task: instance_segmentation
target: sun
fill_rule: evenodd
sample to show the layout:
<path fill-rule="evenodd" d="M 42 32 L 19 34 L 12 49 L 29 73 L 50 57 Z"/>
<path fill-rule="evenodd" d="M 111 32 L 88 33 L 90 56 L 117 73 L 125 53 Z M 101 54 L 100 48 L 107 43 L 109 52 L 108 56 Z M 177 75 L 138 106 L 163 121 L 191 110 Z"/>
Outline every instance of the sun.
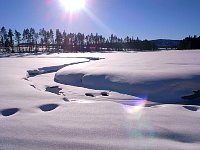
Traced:
<path fill-rule="evenodd" d="M 85 6 L 86 0 L 59 0 L 60 2 L 60 3 L 65 10 L 70 12 L 74 12 L 79 11 L 85 8 Z"/>

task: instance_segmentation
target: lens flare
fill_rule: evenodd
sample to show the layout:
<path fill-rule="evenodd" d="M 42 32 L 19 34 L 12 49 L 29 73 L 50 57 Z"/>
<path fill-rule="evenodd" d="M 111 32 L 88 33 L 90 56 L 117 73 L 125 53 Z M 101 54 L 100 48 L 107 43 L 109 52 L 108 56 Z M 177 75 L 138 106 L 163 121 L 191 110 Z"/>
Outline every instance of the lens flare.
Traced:
<path fill-rule="evenodd" d="M 152 125 L 150 120 L 147 119 L 149 118 L 144 116 L 146 116 L 143 109 L 147 103 L 148 98 L 145 96 L 140 96 L 138 97 L 139 98 L 135 97 L 131 100 L 125 102 L 124 105 L 125 112 L 127 113 L 126 115 L 127 119 L 126 121 L 127 129 L 127 133 L 132 144 L 133 142 L 136 147 L 138 148 L 136 149 L 147 150 L 154 143 L 156 136 L 155 130 L 154 129 Z"/>
<path fill-rule="evenodd" d="M 92 12 L 88 9 L 86 9 L 84 10 L 87 15 L 91 18 L 93 22 L 101 28 L 107 35 L 112 35 L 110 34 L 114 33 L 103 21 L 102 22 L 100 18 L 99 18 Z"/>
<path fill-rule="evenodd" d="M 137 113 L 141 111 L 142 111 L 142 110 L 145 106 L 147 102 L 147 100 L 145 99 L 132 99 L 134 100 L 126 101 L 124 104 L 123 102 L 124 106 L 124 107 L 127 112 L 127 113 L 132 114 Z"/>

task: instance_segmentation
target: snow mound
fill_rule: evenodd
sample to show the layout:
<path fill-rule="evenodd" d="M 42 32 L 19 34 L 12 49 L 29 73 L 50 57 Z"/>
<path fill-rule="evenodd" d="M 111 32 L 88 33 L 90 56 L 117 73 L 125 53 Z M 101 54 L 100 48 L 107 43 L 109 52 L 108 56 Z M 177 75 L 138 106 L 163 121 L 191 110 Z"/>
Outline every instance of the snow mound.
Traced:
<path fill-rule="evenodd" d="M 188 101 L 180 98 L 190 93 L 194 90 L 200 90 L 200 69 L 199 71 L 200 60 L 198 59 L 199 51 L 176 51 L 168 52 L 164 52 L 155 52 L 133 53 L 114 53 L 112 57 L 105 57 L 105 59 L 97 61 L 84 64 L 80 64 L 72 67 L 71 66 L 63 68 L 56 73 L 54 80 L 59 83 L 75 86 L 82 87 L 99 90 L 109 90 L 121 93 L 126 94 L 132 95 L 140 97 L 147 97 L 148 100 L 162 103 L 183 103 Z"/>

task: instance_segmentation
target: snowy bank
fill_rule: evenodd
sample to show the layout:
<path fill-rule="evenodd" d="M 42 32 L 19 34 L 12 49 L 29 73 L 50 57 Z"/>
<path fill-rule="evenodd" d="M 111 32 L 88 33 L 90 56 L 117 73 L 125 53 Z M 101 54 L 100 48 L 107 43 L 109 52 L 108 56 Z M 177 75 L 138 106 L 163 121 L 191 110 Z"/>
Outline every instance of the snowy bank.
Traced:
<path fill-rule="evenodd" d="M 154 52 L 132 53 L 113 53 L 112 56 L 105 56 L 104 60 L 83 64 L 78 65 L 76 66 L 66 67 L 58 71 L 55 76 L 55 81 L 59 83 L 76 86 L 83 87 L 100 90 L 107 90 L 114 91 L 126 94 L 137 96 L 147 97 L 148 100 L 162 103 L 179 103 L 184 101 L 181 97 L 192 93 L 192 91 L 200 89 L 200 72 L 199 68 L 200 64 L 200 60 L 199 57 L 200 51 L 162 51 L 160 52 Z"/>

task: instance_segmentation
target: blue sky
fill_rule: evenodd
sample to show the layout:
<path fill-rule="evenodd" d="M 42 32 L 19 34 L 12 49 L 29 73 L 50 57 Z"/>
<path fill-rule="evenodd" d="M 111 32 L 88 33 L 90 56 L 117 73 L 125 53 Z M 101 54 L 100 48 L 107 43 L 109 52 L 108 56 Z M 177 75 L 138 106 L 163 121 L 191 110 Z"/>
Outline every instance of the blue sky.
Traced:
<path fill-rule="evenodd" d="M 52 28 L 54 30 L 58 28 L 62 30 L 66 30 L 68 32 L 79 32 L 87 34 L 92 33 L 98 33 L 107 36 L 112 33 L 121 37 L 129 36 L 138 37 L 142 39 L 156 39 L 160 38 L 171 39 L 181 39 L 189 35 L 200 35 L 200 0 L 87 0 L 86 10 L 79 11 L 79 12 L 72 15 L 74 16 L 70 19 L 69 15 L 61 6 L 58 0 L 0 0 L 0 14 L 2 15 L 0 19 L 0 26 L 4 26 L 8 28 L 16 29 L 20 31 L 23 29 L 32 27 L 37 29 L 44 28 L 48 29 Z"/>

